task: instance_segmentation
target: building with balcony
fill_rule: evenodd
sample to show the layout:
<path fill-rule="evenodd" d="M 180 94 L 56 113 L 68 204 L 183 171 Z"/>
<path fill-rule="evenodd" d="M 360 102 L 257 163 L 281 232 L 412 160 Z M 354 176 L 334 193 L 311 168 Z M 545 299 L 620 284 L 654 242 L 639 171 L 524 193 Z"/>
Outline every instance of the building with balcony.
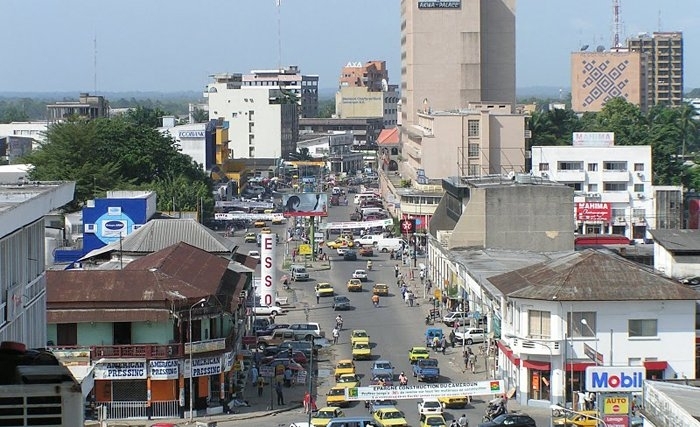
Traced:
<path fill-rule="evenodd" d="M 30 348 L 43 348 L 46 344 L 46 285 L 45 268 L 47 255 L 45 249 L 45 216 L 54 210 L 59 209 L 73 200 L 75 187 L 74 182 L 30 182 L 23 179 L 12 183 L 0 183 L 0 342 L 8 341 L 23 343 Z"/>
<path fill-rule="evenodd" d="M 573 199 L 575 204 L 576 230 L 579 234 L 618 234 L 640 241 L 649 238 L 648 230 L 657 228 L 657 216 L 655 212 L 655 195 L 653 186 L 651 146 L 614 146 L 614 133 L 602 133 L 575 133 L 573 146 L 554 146 L 532 147 L 532 175 L 567 185 L 574 190 Z M 680 209 L 679 200 L 674 205 L 673 198 L 666 201 L 659 200 L 658 209 L 660 213 L 665 207 Z"/>
<path fill-rule="evenodd" d="M 253 70 L 248 74 L 242 75 L 242 86 L 267 86 L 282 88 L 285 92 L 294 94 L 298 99 L 300 117 L 318 117 L 318 87 L 319 75 L 303 75 L 298 66 L 291 65 L 286 68 L 266 70 Z"/>
<path fill-rule="evenodd" d="M 647 379 L 695 378 L 696 301 L 700 294 L 688 287 L 654 273 L 618 256 L 589 249 L 505 273 L 488 277 L 486 289 L 492 291 L 493 303 L 500 312 L 500 339 L 495 342 L 498 348 L 498 376 L 506 381 L 506 388 L 516 388 L 519 403 L 548 406 L 553 403 L 577 402 L 577 392 L 586 391 L 584 371 L 587 366 L 603 365 L 645 367 Z"/>
<path fill-rule="evenodd" d="M 677 106 L 683 104 L 683 75 L 684 71 L 683 54 L 683 37 L 682 32 L 655 32 L 650 35 L 646 33 L 627 39 L 627 48 L 632 52 L 638 52 L 645 55 L 646 59 L 647 98 L 649 106 L 660 105 L 666 105 Z"/>
<path fill-rule="evenodd" d="M 199 414 L 220 413 L 226 400 L 237 388 L 233 365 L 241 341 L 246 319 L 246 309 L 241 294 L 250 291 L 253 269 L 243 270 L 232 261 L 181 242 L 132 261 L 120 269 L 48 271 L 47 276 L 47 302 L 48 336 L 51 348 L 83 381 L 93 385 L 90 394 L 97 404 L 106 406 L 108 418 L 178 417 L 189 411 L 190 392 L 193 396 L 194 410 Z"/>
<path fill-rule="evenodd" d="M 473 103 L 460 110 L 439 111 L 432 108 L 431 103 L 426 101 L 423 110 L 416 115 L 417 122 L 403 125 L 401 129 L 402 135 L 401 163 L 398 168 L 405 179 L 416 180 L 420 171 L 429 179 L 440 179 L 454 175 L 475 177 L 498 174 L 519 173 L 525 172 L 525 126 L 524 115 L 511 112 L 512 106 L 508 104 L 485 104 Z"/>
<path fill-rule="evenodd" d="M 357 146 L 365 146 L 376 148 L 376 144 L 377 138 L 384 126 L 382 117 L 366 117 L 364 118 L 304 118 L 299 120 L 299 124 L 300 134 L 319 133 L 350 132 L 353 136 L 353 144 Z"/>
<path fill-rule="evenodd" d="M 102 95 L 91 95 L 88 93 L 80 93 L 78 101 L 61 101 L 47 105 L 47 120 L 49 124 L 65 120 L 72 117 L 76 117 L 90 120 L 98 118 L 109 117 L 110 110 L 108 101 Z"/>
<path fill-rule="evenodd" d="M 362 170 L 364 163 L 363 154 L 352 149 L 354 145 L 354 139 L 351 132 L 340 132 L 323 135 L 315 133 L 310 133 L 302 135 L 302 140 L 297 143 L 298 148 L 307 148 L 312 158 L 325 159 L 329 172 L 336 174 L 348 174 Z"/>
<path fill-rule="evenodd" d="M 203 96 L 208 99 L 209 113 L 210 120 L 220 119 L 224 122 L 228 122 L 229 145 L 234 159 L 245 158 L 277 159 L 281 157 L 288 158 L 290 154 L 295 153 L 299 130 L 298 99 L 296 94 L 274 85 L 260 86 L 244 86 L 241 74 L 217 74 L 213 76 L 214 82 L 207 85 L 206 91 Z"/>

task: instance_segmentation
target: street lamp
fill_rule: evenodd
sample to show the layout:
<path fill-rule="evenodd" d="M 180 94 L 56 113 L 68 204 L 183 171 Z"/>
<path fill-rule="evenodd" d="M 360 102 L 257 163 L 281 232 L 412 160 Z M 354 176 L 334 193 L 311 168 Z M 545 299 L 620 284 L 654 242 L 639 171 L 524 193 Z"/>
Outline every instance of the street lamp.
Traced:
<path fill-rule="evenodd" d="M 594 359 L 595 365 L 598 366 L 598 338 L 596 332 L 592 330 L 587 321 L 585 318 L 582 318 L 580 322 L 591 332 L 594 338 L 595 342 L 595 354 L 596 352 Z"/>
<path fill-rule="evenodd" d="M 189 348 L 189 367 L 190 365 L 189 374 L 189 420 L 191 424 L 193 421 L 193 405 L 194 401 L 193 394 L 193 350 L 192 346 L 193 342 L 192 329 L 192 311 L 194 307 L 205 302 L 206 302 L 206 298 L 202 298 L 198 301 L 189 307 L 189 320 L 188 324 L 189 330 L 189 339 L 190 343 Z"/>
<path fill-rule="evenodd" d="M 603 424 L 604 427 L 608 427 L 608 424 L 601 418 L 597 416 L 590 413 L 583 413 L 566 408 L 559 405 L 554 404 L 550 406 L 550 410 L 554 411 L 558 411 L 575 414 L 594 419 L 599 422 Z"/>
<path fill-rule="evenodd" d="M 552 349 L 549 345 L 544 342 L 539 341 L 531 339 L 526 339 L 530 342 L 540 345 L 544 347 L 548 350 L 550 358 L 550 384 L 553 384 L 553 367 L 552 369 L 553 361 L 553 353 Z M 524 340 L 523 338 L 510 334 L 505 334 L 504 337 L 511 339 L 517 339 Z M 552 387 L 550 385 L 550 400 L 554 398 Z M 554 406 L 559 406 L 557 405 L 551 405 Z"/>

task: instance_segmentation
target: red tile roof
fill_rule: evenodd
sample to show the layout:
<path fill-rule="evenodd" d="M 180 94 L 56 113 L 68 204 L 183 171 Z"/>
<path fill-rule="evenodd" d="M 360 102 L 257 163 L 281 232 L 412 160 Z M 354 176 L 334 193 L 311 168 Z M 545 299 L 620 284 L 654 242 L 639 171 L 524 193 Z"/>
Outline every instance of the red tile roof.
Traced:
<path fill-rule="evenodd" d="M 399 144 L 400 140 L 400 136 L 398 128 L 394 127 L 389 129 L 383 129 L 377 138 L 377 145 L 390 145 Z"/>

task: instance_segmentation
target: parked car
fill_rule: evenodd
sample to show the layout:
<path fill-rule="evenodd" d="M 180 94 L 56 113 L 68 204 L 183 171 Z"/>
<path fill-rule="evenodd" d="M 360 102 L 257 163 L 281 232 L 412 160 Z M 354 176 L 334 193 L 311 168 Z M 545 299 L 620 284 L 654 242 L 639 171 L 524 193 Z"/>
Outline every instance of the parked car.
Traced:
<path fill-rule="evenodd" d="M 374 377 L 382 375 L 387 376 L 387 375 L 393 378 L 394 374 L 394 368 L 389 360 L 378 360 L 374 362 L 374 363 L 371 369 L 371 376 Z"/>
<path fill-rule="evenodd" d="M 325 337 L 325 332 L 322 331 L 319 324 L 315 322 L 310 322 L 304 323 L 291 324 L 289 328 L 290 329 L 304 334 L 304 339 L 309 340 L 313 338 Z"/>
<path fill-rule="evenodd" d="M 464 319 L 468 317 L 468 313 L 462 312 L 449 312 L 444 315 L 442 320 L 445 325 L 450 326 L 454 326 L 456 322 L 457 323 L 459 324 Z"/>
<path fill-rule="evenodd" d="M 250 251 L 249 251 L 247 256 L 253 258 L 260 260 L 260 254 L 258 251 L 252 250 Z"/>
<path fill-rule="evenodd" d="M 478 427 L 495 427 L 499 426 L 522 427 L 536 427 L 536 423 L 534 419 L 529 416 L 523 414 L 517 413 L 506 413 L 508 414 L 503 414 L 495 418 L 491 421 L 479 424 Z"/>
<path fill-rule="evenodd" d="M 336 249 L 336 253 L 340 256 L 344 256 L 345 254 L 349 249 L 346 247 L 339 247 Z"/>
<path fill-rule="evenodd" d="M 289 327 L 289 324 L 282 324 L 274 323 L 264 328 L 255 330 L 256 337 L 257 336 L 267 336 L 272 334 L 275 330 L 280 329 L 284 329 Z M 263 320 L 268 320 L 266 319 L 260 319 Z"/>
<path fill-rule="evenodd" d="M 474 343 L 480 343 L 484 342 L 486 338 L 486 334 L 484 329 L 478 328 L 463 327 L 455 332 L 455 337 L 456 341 L 460 343 L 463 341 L 468 345 L 472 345 Z"/>
<path fill-rule="evenodd" d="M 444 412 L 441 403 L 435 398 L 424 398 L 418 402 L 418 411 L 419 415 L 428 414 L 436 414 L 440 415 Z"/>
<path fill-rule="evenodd" d="M 318 353 L 318 348 L 313 346 L 310 341 L 291 340 L 287 340 L 277 346 L 282 352 L 291 348 L 295 350 L 303 352 L 307 358 L 310 358 L 313 352 L 314 355 Z"/>
<path fill-rule="evenodd" d="M 262 358 L 262 364 L 265 365 L 269 363 L 273 360 L 277 358 L 288 358 L 288 351 L 282 351 L 277 347 L 278 352 L 274 355 L 269 356 Z M 292 360 L 297 363 L 301 365 L 305 365 L 308 361 L 307 357 L 303 352 L 299 351 L 292 351 Z"/>
<path fill-rule="evenodd" d="M 257 306 L 251 307 L 252 310 L 255 315 L 276 315 L 284 313 L 286 310 L 276 305 L 272 305 L 266 306 L 265 305 L 259 306 L 255 305 Z"/>
<path fill-rule="evenodd" d="M 244 242 L 247 243 L 256 243 L 256 234 L 254 233 L 248 233 L 245 235 Z"/>

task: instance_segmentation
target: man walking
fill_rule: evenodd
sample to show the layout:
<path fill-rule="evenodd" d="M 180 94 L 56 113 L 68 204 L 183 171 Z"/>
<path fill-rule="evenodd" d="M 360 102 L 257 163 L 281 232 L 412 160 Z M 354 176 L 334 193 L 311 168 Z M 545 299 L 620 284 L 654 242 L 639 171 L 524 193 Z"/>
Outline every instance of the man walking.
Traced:
<path fill-rule="evenodd" d="M 261 376 L 259 376 L 257 382 L 257 387 L 258 397 L 262 397 L 265 383 L 264 378 Z"/>
<path fill-rule="evenodd" d="M 399 266 L 397 263 L 394 268 L 395 270 L 395 278 L 398 278 L 399 274 Z"/>
<path fill-rule="evenodd" d="M 340 332 L 337 326 L 332 330 L 333 344 L 337 344 Z"/>
<path fill-rule="evenodd" d="M 277 404 L 281 406 L 285 405 L 282 386 L 280 382 L 277 382 L 275 386 L 275 390 L 277 395 Z"/>
<path fill-rule="evenodd" d="M 318 305 L 320 302 L 320 291 L 316 291 L 316 299 Z"/>

